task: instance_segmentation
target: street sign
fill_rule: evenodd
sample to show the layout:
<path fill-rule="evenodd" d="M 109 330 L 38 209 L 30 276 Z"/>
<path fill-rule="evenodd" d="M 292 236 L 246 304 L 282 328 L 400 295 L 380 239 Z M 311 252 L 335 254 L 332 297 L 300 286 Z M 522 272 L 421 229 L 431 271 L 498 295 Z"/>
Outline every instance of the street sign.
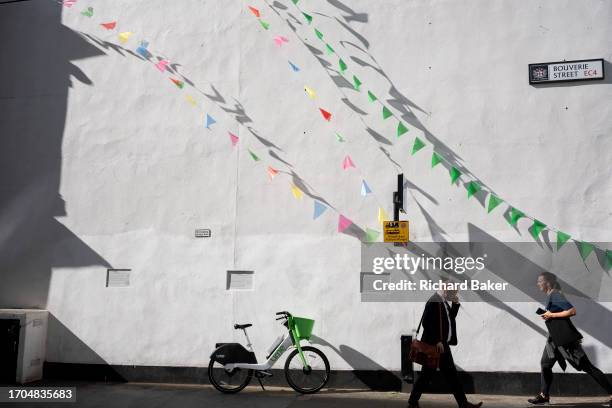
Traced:
<path fill-rule="evenodd" d="M 604 63 L 603 59 L 593 59 L 589 60 L 580 60 L 529 64 L 529 83 L 534 84 L 556 82 L 561 82 L 587 80 L 599 80 L 604 79 Z"/>
<path fill-rule="evenodd" d="M 409 221 L 384 221 L 384 242 L 406 243 L 409 239 Z"/>

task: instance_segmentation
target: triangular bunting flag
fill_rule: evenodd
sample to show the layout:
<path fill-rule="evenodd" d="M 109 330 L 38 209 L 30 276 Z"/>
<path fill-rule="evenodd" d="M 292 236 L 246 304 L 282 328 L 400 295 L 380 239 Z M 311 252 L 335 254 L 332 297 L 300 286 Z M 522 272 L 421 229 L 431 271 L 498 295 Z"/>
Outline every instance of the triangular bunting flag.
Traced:
<path fill-rule="evenodd" d="M 193 97 L 189 95 L 186 95 L 186 99 L 192 106 L 196 106 L 197 104 L 197 103 Z"/>
<path fill-rule="evenodd" d="M 314 28 L 315 35 L 320 39 L 318 40 L 322 40 L 323 39 L 323 35 L 318 29 Z"/>
<path fill-rule="evenodd" d="M 377 231 L 369 228 L 366 228 L 366 230 L 365 241 L 368 243 L 375 242 L 377 241 L 380 234 L 381 233 Z"/>
<path fill-rule="evenodd" d="M 364 196 L 371 193 L 372 192 L 365 180 L 362 180 L 361 191 L 361 195 Z"/>
<path fill-rule="evenodd" d="M 119 41 L 123 44 L 127 43 L 127 42 L 132 34 L 134 33 L 130 32 L 123 32 L 118 35 L 119 39 Z"/>
<path fill-rule="evenodd" d="M 262 27 L 266 30 L 270 29 L 269 28 L 269 23 L 266 22 L 262 20 L 259 20 L 260 23 Z"/>
<path fill-rule="evenodd" d="M 413 155 L 423 148 L 424 146 L 425 148 L 425 144 L 420 138 L 416 137 L 415 138 L 413 145 L 412 152 L 411 154 Z"/>
<path fill-rule="evenodd" d="M 248 6 L 248 7 L 253 14 L 258 18 L 260 17 L 260 13 L 258 9 L 254 7 L 250 6 Z"/>
<path fill-rule="evenodd" d="M 538 220 L 534 220 L 534 222 L 531 229 L 531 233 L 535 241 L 536 240 L 537 241 L 540 234 L 546 227 L 546 224 L 543 223 Z"/>
<path fill-rule="evenodd" d="M 302 13 L 305 18 L 308 22 L 310 24 L 312 22 L 313 18 L 312 16 L 305 13 Z"/>
<path fill-rule="evenodd" d="M 278 170 L 277 170 L 270 166 L 269 165 L 267 170 L 270 181 L 272 181 L 277 174 L 278 174 Z"/>
<path fill-rule="evenodd" d="M 166 69 L 166 67 L 169 63 L 169 61 L 167 60 L 160 60 L 155 66 L 160 72 L 164 72 Z"/>
<path fill-rule="evenodd" d="M 182 89 L 184 87 L 184 83 L 178 79 L 170 78 L 170 79 L 178 88 Z"/>
<path fill-rule="evenodd" d="M 594 245 L 588 242 L 583 241 L 579 241 L 579 252 L 584 262 L 593 251 L 594 249 Z"/>
<path fill-rule="evenodd" d="M 346 63 L 341 59 L 339 59 L 339 65 L 340 73 L 343 74 L 344 74 L 344 71 L 346 71 L 347 67 Z"/>
<path fill-rule="evenodd" d="M 370 91 L 368 91 L 368 99 L 370 103 L 371 101 L 371 103 L 377 100 L 377 97 Z"/>
<path fill-rule="evenodd" d="M 320 111 L 325 120 L 330 121 L 332 116 L 333 115 L 329 112 L 325 110 L 320 108 Z"/>
<path fill-rule="evenodd" d="M 92 17 L 94 12 L 93 9 L 93 7 L 88 7 L 87 9 L 80 13 L 83 15 L 87 17 Z"/>
<path fill-rule="evenodd" d="M 511 225 L 516 227 L 517 223 L 520 218 L 524 217 L 525 214 L 521 211 L 512 207 L 511 206 L 509 217 L 510 218 L 509 222 Z"/>
<path fill-rule="evenodd" d="M 338 224 L 338 232 L 342 233 L 343 232 L 353 224 L 351 220 L 341 214 L 339 215 Z"/>
<path fill-rule="evenodd" d="M 328 55 L 332 55 L 335 51 L 334 50 L 330 45 L 326 43 L 326 50 Z"/>
<path fill-rule="evenodd" d="M 450 170 L 451 184 L 454 184 L 457 180 L 460 177 L 461 173 L 459 170 L 454 167 L 453 166 Z"/>
<path fill-rule="evenodd" d="M 307 86 L 304 86 L 304 89 L 305 91 L 308 95 L 310 99 L 315 99 L 316 97 L 316 92 L 311 88 Z"/>
<path fill-rule="evenodd" d="M 434 167 L 441 162 L 442 162 L 442 158 L 435 152 L 433 152 L 432 155 L 431 161 L 431 165 L 432 169 Z"/>
<path fill-rule="evenodd" d="M 481 186 L 476 182 L 474 181 L 470 181 L 466 186 L 467 191 L 468 195 L 468 199 L 472 197 L 474 195 L 479 191 L 481 190 Z"/>
<path fill-rule="evenodd" d="M 320 216 L 327 210 L 327 206 L 316 200 L 314 200 L 314 210 L 313 219 L 317 219 Z"/>
<path fill-rule="evenodd" d="M 350 167 L 356 168 L 349 154 L 344 158 L 342 166 L 344 170 L 346 170 Z"/>
<path fill-rule="evenodd" d="M 487 212 L 490 213 L 494 209 L 500 204 L 504 201 L 493 194 L 490 194 Z"/>
<path fill-rule="evenodd" d="M 300 70 L 299 67 L 298 67 L 290 61 L 288 61 L 291 68 L 294 72 L 298 72 Z"/>
<path fill-rule="evenodd" d="M 258 161 L 260 161 L 259 157 L 253 152 L 250 150 L 248 150 L 249 153 L 252 159 L 257 162 Z"/>
<path fill-rule="evenodd" d="M 300 1 L 298 0 L 292 0 L 293 4 L 296 5 L 298 5 L 296 4 Z"/>
<path fill-rule="evenodd" d="M 400 121 L 398 124 L 397 131 L 397 137 L 400 137 L 407 132 L 408 132 L 408 128 Z"/>
<path fill-rule="evenodd" d="M 277 36 L 273 39 L 275 43 L 275 44 L 280 47 L 284 43 L 286 43 L 290 41 L 285 37 L 281 36 Z"/>
<path fill-rule="evenodd" d="M 297 199 L 302 199 L 303 193 L 298 187 L 293 184 L 292 183 L 291 188 L 293 196 Z"/>
<path fill-rule="evenodd" d="M 606 250 L 606 271 L 610 270 L 612 267 L 612 250 Z"/>
<path fill-rule="evenodd" d="M 388 221 L 389 218 L 387 214 L 382 207 L 379 207 L 378 212 L 378 222 L 382 225 L 384 221 Z"/>
<path fill-rule="evenodd" d="M 557 237 L 556 241 L 557 245 L 557 250 L 559 250 L 571 237 L 570 235 L 560 231 L 557 231 Z"/>
<path fill-rule="evenodd" d="M 141 44 L 137 47 L 136 52 L 142 56 L 144 58 L 148 58 L 149 54 L 147 48 L 149 44 L 147 41 L 141 41 Z"/>
<path fill-rule="evenodd" d="M 386 119 L 392 116 L 392 112 L 385 106 L 383 106 L 382 113 L 383 119 Z"/>
<path fill-rule="evenodd" d="M 210 126 L 217 122 L 216 121 L 216 120 L 208 114 L 206 114 L 206 120 L 205 127 L 208 129 L 210 129 Z"/>
<path fill-rule="evenodd" d="M 354 75 L 353 74 L 353 79 L 354 87 L 357 91 L 361 90 L 359 89 L 362 83 L 359 79 L 359 78 Z"/>
<path fill-rule="evenodd" d="M 99 24 L 103 27 L 108 30 L 110 30 L 114 29 L 116 25 L 116 21 L 114 21 L 112 22 Z"/>
<path fill-rule="evenodd" d="M 232 146 L 236 146 L 239 141 L 239 137 L 234 134 L 230 132 L 228 132 Z"/>
<path fill-rule="evenodd" d="M 337 140 L 340 142 L 344 142 L 346 140 L 338 133 L 336 133 Z"/>

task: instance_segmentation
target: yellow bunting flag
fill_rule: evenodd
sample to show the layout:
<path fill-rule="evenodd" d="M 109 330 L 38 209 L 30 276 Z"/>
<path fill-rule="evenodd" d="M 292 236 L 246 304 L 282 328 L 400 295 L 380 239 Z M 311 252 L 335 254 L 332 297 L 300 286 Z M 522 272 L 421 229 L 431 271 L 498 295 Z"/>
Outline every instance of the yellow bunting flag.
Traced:
<path fill-rule="evenodd" d="M 291 188 L 292 192 L 295 198 L 298 199 L 302 199 L 303 192 L 296 186 L 293 184 L 292 183 Z"/>
<path fill-rule="evenodd" d="M 381 225 L 382 223 L 383 225 L 384 221 L 388 221 L 389 219 L 387 214 L 382 207 L 379 207 L 378 214 L 378 220 Z"/>
<path fill-rule="evenodd" d="M 194 98 L 189 95 L 186 95 L 186 99 L 192 106 L 196 106 L 197 104 L 197 103 Z"/>
<path fill-rule="evenodd" d="M 315 99 L 316 97 L 316 92 L 311 88 L 307 86 L 304 86 L 304 89 L 305 91 L 308 95 L 310 99 Z"/>
<path fill-rule="evenodd" d="M 128 38 L 134 33 L 130 32 L 123 32 L 119 34 L 119 41 L 123 44 L 128 43 L 126 42 L 130 39 Z"/>

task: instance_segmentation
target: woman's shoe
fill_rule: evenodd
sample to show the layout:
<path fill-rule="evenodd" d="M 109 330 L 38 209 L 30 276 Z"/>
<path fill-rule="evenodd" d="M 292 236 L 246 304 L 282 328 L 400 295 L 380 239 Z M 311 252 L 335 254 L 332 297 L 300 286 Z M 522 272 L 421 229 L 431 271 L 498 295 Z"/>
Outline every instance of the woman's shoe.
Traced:
<path fill-rule="evenodd" d="M 542 404 L 549 403 L 549 397 L 544 395 L 540 393 L 536 397 L 529 399 L 528 400 L 529 403 L 536 405 Z"/>

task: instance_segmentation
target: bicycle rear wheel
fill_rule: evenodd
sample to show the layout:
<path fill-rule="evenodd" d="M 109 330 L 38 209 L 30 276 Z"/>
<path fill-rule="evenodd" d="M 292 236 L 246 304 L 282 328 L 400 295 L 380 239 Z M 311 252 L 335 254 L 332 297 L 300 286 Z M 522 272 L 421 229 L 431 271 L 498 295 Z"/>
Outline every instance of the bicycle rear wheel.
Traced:
<path fill-rule="evenodd" d="M 288 383 L 293 389 L 300 393 L 307 394 L 315 393 L 325 386 L 329 379 L 330 367 L 327 357 L 319 350 L 310 346 L 302 347 L 302 351 L 308 367 L 304 367 L 302 361 L 299 356 L 298 350 L 294 349 L 285 362 L 285 376 Z"/>
<path fill-rule="evenodd" d="M 210 383 L 218 390 L 224 393 L 236 393 L 242 390 L 250 383 L 253 374 L 253 370 L 249 370 L 237 368 L 231 371 L 226 370 L 223 364 L 211 359 L 208 368 L 208 375 Z"/>

